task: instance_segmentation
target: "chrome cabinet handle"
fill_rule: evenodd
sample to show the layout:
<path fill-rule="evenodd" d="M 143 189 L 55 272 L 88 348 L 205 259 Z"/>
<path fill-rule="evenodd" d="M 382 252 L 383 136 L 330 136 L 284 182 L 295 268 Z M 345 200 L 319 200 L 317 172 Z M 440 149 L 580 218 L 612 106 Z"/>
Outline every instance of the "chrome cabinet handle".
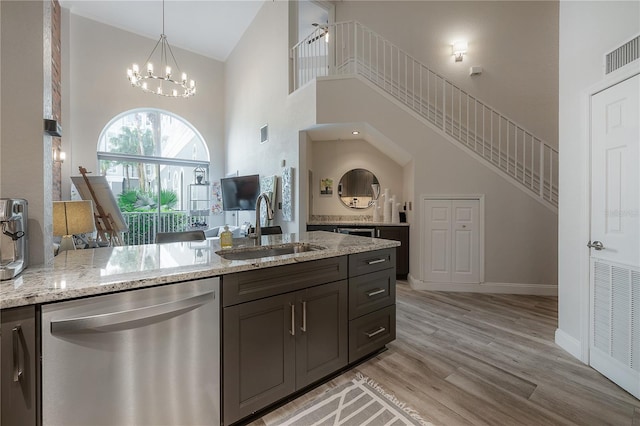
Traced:
<path fill-rule="evenodd" d="M 369 339 L 370 338 L 371 338 L 387 330 L 386 329 L 385 327 L 380 327 L 379 329 L 373 332 L 369 333 L 365 333 Z"/>
<path fill-rule="evenodd" d="M 18 382 L 22 379 L 23 375 L 23 370 L 20 365 L 19 355 L 20 337 L 22 330 L 20 324 L 12 329 L 13 361 L 13 381 Z"/>
<path fill-rule="evenodd" d="M 367 294 L 369 298 L 370 297 L 375 296 L 375 295 L 382 294 L 386 292 L 386 289 L 380 289 L 373 291 Z"/>
<path fill-rule="evenodd" d="M 292 336 L 295 336 L 295 306 L 294 304 L 290 304 L 291 312 L 291 326 L 290 331 L 289 331 Z"/>
<path fill-rule="evenodd" d="M 382 258 L 380 259 L 372 260 L 367 262 L 369 266 L 370 265 L 386 262 L 386 258 Z"/>
<path fill-rule="evenodd" d="M 307 323 L 306 318 L 306 301 L 302 301 L 302 310 L 303 308 L 302 317 L 302 322 L 301 331 L 306 332 Z"/>
<path fill-rule="evenodd" d="M 208 292 L 203 294 L 175 301 L 124 311 L 74 318 L 51 321 L 51 333 L 71 332 L 83 330 L 123 324 L 144 319 L 148 319 L 175 312 L 191 310 L 206 303 L 215 298 L 215 292 Z"/>
<path fill-rule="evenodd" d="M 588 246 L 586 247 L 593 248 L 598 251 L 602 250 L 605 248 L 602 242 L 598 241 L 593 241 L 593 244 L 590 240 L 587 245 Z"/>

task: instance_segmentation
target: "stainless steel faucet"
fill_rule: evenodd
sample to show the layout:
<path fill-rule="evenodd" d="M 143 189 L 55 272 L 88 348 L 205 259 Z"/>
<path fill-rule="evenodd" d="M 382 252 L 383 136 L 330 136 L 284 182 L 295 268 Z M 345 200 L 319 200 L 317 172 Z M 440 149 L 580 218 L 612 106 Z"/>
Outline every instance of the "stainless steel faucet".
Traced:
<path fill-rule="evenodd" d="M 261 201 L 264 199 L 266 203 L 267 213 L 267 219 L 272 220 L 274 215 L 274 211 L 273 211 L 269 197 L 266 193 L 261 193 L 258 197 L 256 201 L 256 219 L 255 232 L 249 235 L 249 237 L 255 239 L 255 245 L 261 245 L 261 228 L 260 219 Z"/>

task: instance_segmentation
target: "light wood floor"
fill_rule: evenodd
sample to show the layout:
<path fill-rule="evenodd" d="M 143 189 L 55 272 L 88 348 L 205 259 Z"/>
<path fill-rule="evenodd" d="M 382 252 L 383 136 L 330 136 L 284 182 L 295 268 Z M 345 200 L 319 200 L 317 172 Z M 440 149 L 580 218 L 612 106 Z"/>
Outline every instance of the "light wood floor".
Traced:
<path fill-rule="evenodd" d="M 640 425 L 640 402 L 594 370 L 576 360 L 553 343 L 554 333 L 557 326 L 557 298 L 550 297 L 414 291 L 404 282 L 397 282 L 397 339 L 388 346 L 389 350 L 251 423 L 255 426 L 268 425 L 304 405 L 329 388 L 351 380 L 358 371 L 382 385 L 384 389 L 420 412 L 424 419 L 438 425 Z"/>

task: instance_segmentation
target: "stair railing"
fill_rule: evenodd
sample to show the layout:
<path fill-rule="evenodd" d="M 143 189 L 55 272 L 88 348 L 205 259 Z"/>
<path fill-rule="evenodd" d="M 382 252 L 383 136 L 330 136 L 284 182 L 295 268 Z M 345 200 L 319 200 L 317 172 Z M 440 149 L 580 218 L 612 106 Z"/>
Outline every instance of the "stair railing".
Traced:
<path fill-rule="evenodd" d="M 395 45 L 356 21 L 349 21 L 318 28 L 292 48 L 294 91 L 317 77 L 347 75 L 358 75 L 385 92 L 498 169 L 531 194 L 555 210 L 558 205 L 558 150 L 551 146 L 517 123 L 481 101 L 418 61 Z"/>

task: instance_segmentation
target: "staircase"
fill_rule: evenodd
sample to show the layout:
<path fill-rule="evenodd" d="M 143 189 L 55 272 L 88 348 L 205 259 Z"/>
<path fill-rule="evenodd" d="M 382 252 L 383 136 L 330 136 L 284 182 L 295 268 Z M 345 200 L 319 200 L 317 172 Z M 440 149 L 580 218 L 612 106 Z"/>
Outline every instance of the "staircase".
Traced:
<path fill-rule="evenodd" d="M 291 49 L 294 71 L 294 91 L 315 78 L 325 76 L 359 76 L 370 84 L 380 89 L 417 115 L 424 121 L 437 129 L 451 142 L 462 145 L 477 158 L 556 213 L 558 205 L 558 151 L 520 125 L 466 92 L 412 57 L 407 53 L 356 21 L 348 21 L 319 28 Z"/>

